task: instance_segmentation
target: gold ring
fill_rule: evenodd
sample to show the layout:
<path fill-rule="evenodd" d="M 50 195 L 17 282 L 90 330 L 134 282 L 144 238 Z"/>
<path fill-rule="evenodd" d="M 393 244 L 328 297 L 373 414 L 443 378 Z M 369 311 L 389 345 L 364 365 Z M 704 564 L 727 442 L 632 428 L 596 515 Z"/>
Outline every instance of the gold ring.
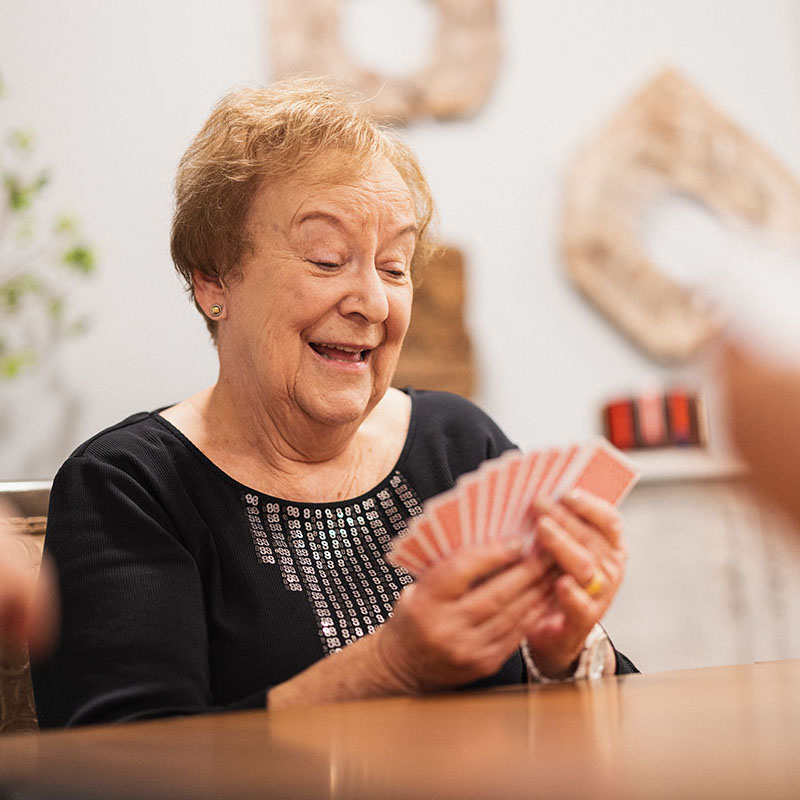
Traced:
<path fill-rule="evenodd" d="M 584 590 L 592 597 L 597 597 L 603 590 L 605 583 L 605 578 L 602 572 L 598 569 L 596 569 L 588 583 L 584 586 Z"/>

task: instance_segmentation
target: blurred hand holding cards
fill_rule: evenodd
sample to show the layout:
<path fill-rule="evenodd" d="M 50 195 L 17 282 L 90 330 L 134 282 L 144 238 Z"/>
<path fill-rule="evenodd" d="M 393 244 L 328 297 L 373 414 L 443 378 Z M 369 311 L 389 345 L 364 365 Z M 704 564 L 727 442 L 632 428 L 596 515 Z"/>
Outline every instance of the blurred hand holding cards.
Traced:
<path fill-rule="evenodd" d="M 662 224 L 652 231 L 649 242 L 652 253 L 661 269 L 688 288 L 695 290 L 697 304 L 715 319 L 724 339 L 732 339 L 761 356 L 777 363 L 796 363 L 800 357 L 800 315 L 797 309 L 800 296 L 800 222 L 796 219 L 772 220 L 774 230 L 759 230 L 734 219 L 721 219 L 697 204 L 678 201 L 662 208 Z"/>
<path fill-rule="evenodd" d="M 530 514 L 530 505 L 537 500 L 557 500 L 574 489 L 583 490 L 618 505 L 638 480 L 640 471 L 636 464 L 599 436 L 586 445 L 532 452 L 509 451 L 497 458 L 484 462 L 478 470 L 460 477 L 452 489 L 430 499 L 424 506 L 422 514 L 412 519 L 407 532 L 394 540 L 388 557 L 391 562 L 418 576 L 432 565 L 454 553 L 498 540 L 528 537 L 532 547 L 535 521 Z"/>
<path fill-rule="evenodd" d="M 800 313 L 797 306 L 800 301 L 800 247 L 757 251 L 753 248 L 742 248 L 738 258 L 729 260 L 724 276 L 718 276 L 715 286 L 707 291 L 721 310 L 726 320 L 725 336 L 772 363 L 795 367 L 800 359 Z"/>

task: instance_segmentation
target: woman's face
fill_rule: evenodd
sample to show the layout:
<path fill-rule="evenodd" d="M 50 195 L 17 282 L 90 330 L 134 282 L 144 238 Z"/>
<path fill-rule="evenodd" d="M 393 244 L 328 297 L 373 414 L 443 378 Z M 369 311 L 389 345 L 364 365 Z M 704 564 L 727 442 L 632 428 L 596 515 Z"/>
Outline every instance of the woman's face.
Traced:
<path fill-rule="evenodd" d="M 409 267 L 416 243 L 416 220 L 410 191 L 395 168 L 383 159 L 353 178 L 334 182 L 312 166 L 258 190 L 247 220 L 253 249 L 242 261 L 242 276 L 225 288 L 225 317 L 218 327 L 221 373 L 244 385 L 270 411 L 306 414 L 311 420 L 333 425 L 358 422 L 370 412 L 389 387 L 409 323 L 413 292 Z"/>

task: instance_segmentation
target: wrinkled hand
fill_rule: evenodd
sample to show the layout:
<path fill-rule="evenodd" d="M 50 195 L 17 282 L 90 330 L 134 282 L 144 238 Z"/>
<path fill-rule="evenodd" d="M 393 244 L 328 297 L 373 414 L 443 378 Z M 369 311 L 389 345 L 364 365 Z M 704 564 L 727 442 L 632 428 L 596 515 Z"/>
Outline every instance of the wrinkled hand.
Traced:
<path fill-rule="evenodd" d="M 405 588 L 395 606 L 392 618 L 379 629 L 379 649 L 385 667 L 393 673 L 402 691 L 416 692 L 465 684 L 496 672 L 515 651 L 526 632 L 533 628 L 549 587 L 543 579 L 548 565 L 538 556 L 521 557 L 522 541 L 512 543 L 496 542 L 477 549 L 458 553 L 429 569 L 412 585 Z"/>
<path fill-rule="evenodd" d="M 535 503 L 531 510 L 539 516 L 536 523 L 536 551 L 553 565 L 542 587 L 546 593 L 536 610 L 527 616 L 525 632 L 531 654 L 540 672 L 549 677 L 558 677 L 566 674 L 582 650 L 584 641 L 594 625 L 602 618 L 613 600 L 623 579 L 627 554 L 622 534 L 621 518 L 616 508 L 609 503 L 587 492 L 576 491 L 557 503 Z"/>

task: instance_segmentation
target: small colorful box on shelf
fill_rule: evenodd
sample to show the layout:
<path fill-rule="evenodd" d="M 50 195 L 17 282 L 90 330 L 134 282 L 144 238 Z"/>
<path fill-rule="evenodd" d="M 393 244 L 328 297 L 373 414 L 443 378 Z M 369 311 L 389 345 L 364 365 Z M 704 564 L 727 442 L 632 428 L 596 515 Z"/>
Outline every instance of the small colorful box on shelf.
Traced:
<path fill-rule="evenodd" d="M 624 450 L 678 446 L 692 446 L 705 447 L 708 443 L 706 410 L 701 394 L 682 388 L 675 388 L 662 392 L 644 392 L 634 396 L 616 398 L 605 404 L 602 410 L 604 436 L 618 448 Z"/>

